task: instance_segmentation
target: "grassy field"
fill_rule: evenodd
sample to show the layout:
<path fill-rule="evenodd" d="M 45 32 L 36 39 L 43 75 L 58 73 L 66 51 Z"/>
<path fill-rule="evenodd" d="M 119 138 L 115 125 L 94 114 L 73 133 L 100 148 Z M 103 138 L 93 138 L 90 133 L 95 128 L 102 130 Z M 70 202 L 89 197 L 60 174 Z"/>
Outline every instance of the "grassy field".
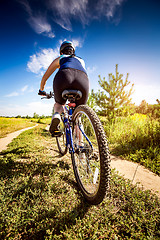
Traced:
<path fill-rule="evenodd" d="M 141 114 L 135 114 L 128 117 L 121 118 L 117 118 L 113 125 L 108 122 L 106 117 L 100 117 L 102 122 L 110 144 L 111 153 L 115 155 L 120 156 L 125 159 L 140 163 L 153 172 L 160 175 L 160 121 L 155 120 L 151 119 L 145 115 Z M 4 137 L 9 133 L 29 126 L 33 126 L 35 123 L 46 124 L 50 124 L 51 118 L 28 119 L 6 118 L 0 118 L 0 137 Z"/>
<path fill-rule="evenodd" d="M 0 138 L 4 137 L 8 134 L 15 131 L 35 125 L 34 123 L 30 123 L 32 122 L 28 119 L 16 118 L 8 118 L 0 117 Z"/>
<path fill-rule="evenodd" d="M 44 124 L 50 124 L 51 122 L 51 118 L 42 118 L 36 119 L 32 118 L 31 121 L 32 122 Z"/>
<path fill-rule="evenodd" d="M 104 201 L 99 206 L 91 206 L 86 203 L 83 198 L 77 187 L 73 173 L 70 156 L 69 154 L 61 158 L 57 150 L 56 142 L 41 125 L 35 128 L 23 133 L 13 140 L 8 149 L 0 153 L 0 175 L 1 179 L 0 184 L 0 239 L 14 240 L 27 239 L 33 240 L 70 239 L 96 239 L 109 239 L 113 240 L 126 239 L 160 239 L 160 203 L 157 197 L 149 191 L 143 191 L 129 182 L 120 177 L 114 172 L 112 172 L 110 191 Z"/>
<path fill-rule="evenodd" d="M 138 162 L 155 173 L 160 175 L 160 121 L 151 119 L 145 115 L 141 114 L 135 114 L 128 117 L 121 118 L 117 118 L 113 124 L 109 124 L 104 116 L 100 118 L 102 122 L 108 138 L 110 143 L 110 147 L 112 154 L 120 156 L 123 158 L 136 162 Z"/>

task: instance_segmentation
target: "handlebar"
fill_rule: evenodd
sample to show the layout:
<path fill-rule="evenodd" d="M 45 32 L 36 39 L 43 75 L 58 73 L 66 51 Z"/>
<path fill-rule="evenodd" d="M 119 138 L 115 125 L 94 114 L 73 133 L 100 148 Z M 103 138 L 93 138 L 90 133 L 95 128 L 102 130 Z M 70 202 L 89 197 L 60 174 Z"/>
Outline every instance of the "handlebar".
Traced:
<path fill-rule="evenodd" d="M 44 96 L 40 99 L 49 99 L 54 97 L 54 93 L 50 91 L 50 93 L 43 92 L 43 95 L 39 92 L 38 95 L 39 95 Z"/>

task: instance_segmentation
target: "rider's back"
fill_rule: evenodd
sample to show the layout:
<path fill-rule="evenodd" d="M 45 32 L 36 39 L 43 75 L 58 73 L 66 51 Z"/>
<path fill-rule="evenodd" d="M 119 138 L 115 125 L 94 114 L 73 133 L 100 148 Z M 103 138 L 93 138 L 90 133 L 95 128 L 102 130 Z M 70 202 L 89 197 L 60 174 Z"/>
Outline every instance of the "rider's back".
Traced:
<path fill-rule="evenodd" d="M 60 58 L 60 70 L 68 68 L 76 69 L 86 73 L 87 74 L 86 72 L 84 60 L 81 58 L 76 56 L 68 55 L 61 55 Z"/>

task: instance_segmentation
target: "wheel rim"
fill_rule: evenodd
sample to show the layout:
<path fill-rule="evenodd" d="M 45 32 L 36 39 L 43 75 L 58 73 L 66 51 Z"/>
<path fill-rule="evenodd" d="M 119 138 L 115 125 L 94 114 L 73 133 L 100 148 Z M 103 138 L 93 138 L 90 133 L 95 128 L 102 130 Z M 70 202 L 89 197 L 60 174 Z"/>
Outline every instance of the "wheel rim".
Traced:
<path fill-rule="evenodd" d="M 83 190 L 84 191 L 89 195 L 95 195 L 98 190 L 99 186 L 100 176 L 100 163 L 99 148 L 98 146 L 96 134 L 92 123 L 90 119 L 86 113 L 82 111 L 77 114 L 74 125 L 73 134 L 73 139 L 75 151 L 74 155 L 75 167 L 78 176 L 78 180 Z M 87 136 L 90 141 L 90 142 L 86 140 L 85 136 L 77 131 L 81 128 Z M 82 137 L 82 141 L 80 141 L 81 139 Z"/>

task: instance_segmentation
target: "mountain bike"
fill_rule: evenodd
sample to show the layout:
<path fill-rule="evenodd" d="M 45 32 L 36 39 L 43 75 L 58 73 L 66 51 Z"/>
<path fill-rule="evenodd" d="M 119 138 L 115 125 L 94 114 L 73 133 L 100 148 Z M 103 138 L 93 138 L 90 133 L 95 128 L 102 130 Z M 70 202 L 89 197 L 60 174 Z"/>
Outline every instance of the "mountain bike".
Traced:
<path fill-rule="evenodd" d="M 106 136 L 104 130 L 100 121 L 98 117 L 94 111 L 89 106 L 85 105 L 80 105 L 76 107 L 76 101 L 82 97 L 82 93 L 78 90 L 64 90 L 62 94 L 63 99 L 65 99 L 67 103 L 64 108 L 64 111 L 61 115 L 61 121 L 59 125 L 59 130 L 60 134 L 56 138 L 58 148 L 61 155 L 65 155 L 68 150 L 71 155 L 72 163 L 75 177 L 78 185 L 85 199 L 91 204 L 95 205 L 101 203 L 109 189 L 110 175 L 110 158 L 108 146 Z M 53 97 L 53 93 L 50 92 L 50 94 L 46 94 L 46 98 Z"/>

